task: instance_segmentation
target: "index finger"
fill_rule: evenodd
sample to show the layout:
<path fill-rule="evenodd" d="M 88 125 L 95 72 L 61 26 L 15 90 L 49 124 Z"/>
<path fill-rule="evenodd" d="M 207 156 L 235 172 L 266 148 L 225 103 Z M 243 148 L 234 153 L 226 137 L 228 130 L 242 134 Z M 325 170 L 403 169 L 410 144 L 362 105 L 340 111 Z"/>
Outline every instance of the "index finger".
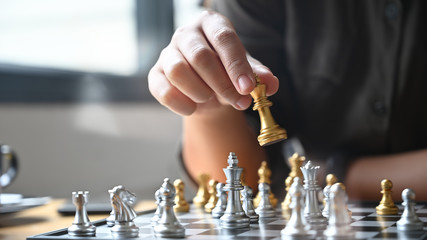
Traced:
<path fill-rule="evenodd" d="M 218 55 L 231 81 L 238 92 L 243 95 L 249 94 L 255 86 L 256 81 L 255 80 L 252 69 L 249 64 L 246 55 L 246 51 L 235 30 L 230 21 L 220 14 L 212 12 L 205 12 L 206 15 L 201 24 L 202 29 L 212 47 Z"/>

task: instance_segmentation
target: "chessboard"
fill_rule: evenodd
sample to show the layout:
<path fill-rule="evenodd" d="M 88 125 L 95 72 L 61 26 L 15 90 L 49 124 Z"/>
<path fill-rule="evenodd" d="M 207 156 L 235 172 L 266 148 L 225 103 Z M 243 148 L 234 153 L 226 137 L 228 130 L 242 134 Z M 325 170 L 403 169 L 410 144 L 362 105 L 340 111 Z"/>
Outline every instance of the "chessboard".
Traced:
<path fill-rule="evenodd" d="M 279 208 L 276 217 L 263 219 L 257 224 L 251 224 L 249 228 L 227 230 L 220 227 L 218 219 L 214 219 L 209 213 L 205 213 L 203 210 L 192 205 L 189 213 L 176 213 L 178 219 L 185 228 L 185 239 L 201 239 L 205 240 L 214 239 L 243 239 L 281 239 L 281 231 L 285 226 L 287 222 L 286 217 Z M 353 221 L 351 225 L 356 234 L 356 239 L 421 239 L 427 239 L 427 203 L 417 203 L 416 212 L 420 219 L 424 224 L 424 231 L 418 232 L 402 232 L 397 230 L 396 223 L 399 220 L 403 210 L 399 204 L 399 215 L 378 215 L 375 210 L 375 203 L 350 203 L 348 206 L 352 213 L 352 217 Z M 93 223 L 96 227 L 96 236 L 92 237 L 77 237 L 69 236 L 66 228 L 34 236 L 28 237 L 27 240 L 49 240 L 80 239 L 106 240 L 117 239 L 112 236 L 110 228 L 107 225 L 106 220 L 101 220 Z M 139 236 L 132 239 L 159 239 L 154 236 L 151 224 L 151 219 L 154 213 L 154 209 L 153 211 L 140 212 L 134 220 L 135 224 L 139 227 Z"/>

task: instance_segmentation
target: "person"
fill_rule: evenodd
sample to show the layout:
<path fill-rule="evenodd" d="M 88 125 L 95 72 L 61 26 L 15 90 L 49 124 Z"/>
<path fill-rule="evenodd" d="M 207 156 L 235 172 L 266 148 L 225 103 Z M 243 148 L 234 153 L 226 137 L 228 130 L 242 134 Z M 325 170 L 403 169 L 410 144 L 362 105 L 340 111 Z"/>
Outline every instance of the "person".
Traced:
<path fill-rule="evenodd" d="M 272 190 L 283 197 L 284 181 L 288 173 L 285 153 L 297 149 L 302 150 L 306 158 L 318 163 L 325 172 L 337 174 L 340 181 L 345 183 L 350 200 L 380 200 L 380 181 L 386 177 L 394 183 L 393 196 L 398 201 L 402 189 L 409 187 L 417 192 L 417 199 L 427 200 L 427 193 L 424 189 L 427 178 L 427 136 L 427 84 L 426 51 L 427 33 L 424 28 L 426 3 L 422 1 L 344 1 L 218 0 L 212 2 L 212 9 L 206 11 L 192 24 L 177 29 L 167 47 L 163 50 L 148 76 L 149 90 L 157 100 L 172 111 L 183 116 L 182 161 L 190 176 L 195 179 L 201 172 L 211 173 L 211 177 L 223 182 L 225 178 L 222 169 L 226 164 L 227 152 L 236 152 L 240 164 L 244 169 L 245 182 L 256 189 L 258 177 L 257 170 L 263 160 L 267 160 L 272 171 Z M 271 110 L 277 122 L 288 131 L 289 140 L 266 147 L 259 147 L 257 140 L 259 116 L 250 107 L 252 100 L 249 94 L 255 87 L 254 72 L 267 87 L 268 98 L 274 103 Z"/>

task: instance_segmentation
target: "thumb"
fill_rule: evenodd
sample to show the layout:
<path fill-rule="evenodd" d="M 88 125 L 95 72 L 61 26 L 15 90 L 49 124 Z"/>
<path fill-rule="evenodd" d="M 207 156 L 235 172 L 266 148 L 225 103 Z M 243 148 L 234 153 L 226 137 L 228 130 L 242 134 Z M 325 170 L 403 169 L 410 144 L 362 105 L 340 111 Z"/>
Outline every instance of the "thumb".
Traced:
<path fill-rule="evenodd" d="M 270 96 L 274 94 L 278 91 L 279 85 L 279 81 L 277 77 L 272 73 L 270 69 L 254 58 L 248 55 L 247 57 L 248 61 L 250 64 L 254 73 L 258 76 L 261 82 L 262 83 L 266 85 L 266 92 L 267 96 Z"/>

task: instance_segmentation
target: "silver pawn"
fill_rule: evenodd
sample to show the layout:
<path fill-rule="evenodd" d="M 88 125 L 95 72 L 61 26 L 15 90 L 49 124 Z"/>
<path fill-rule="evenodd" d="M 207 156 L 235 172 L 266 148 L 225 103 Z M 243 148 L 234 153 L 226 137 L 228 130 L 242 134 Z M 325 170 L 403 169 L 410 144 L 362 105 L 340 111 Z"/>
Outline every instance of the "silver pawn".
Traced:
<path fill-rule="evenodd" d="M 107 217 L 106 222 L 108 227 L 113 227 L 115 222 L 115 218 L 114 211 L 113 209 L 110 213 L 109 217 Z"/>
<path fill-rule="evenodd" d="M 347 206 L 347 196 L 344 185 L 341 183 L 336 183 L 331 186 L 329 196 L 329 210 L 329 224 L 327 228 L 322 234 L 328 239 L 355 239 L 355 233 L 351 226 L 351 218 Z"/>
<path fill-rule="evenodd" d="M 220 218 L 224 213 L 226 209 L 227 205 L 227 194 L 224 190 L 225 183 L 218 183 L 216 186 L 218 200 L 215 207 L 214 208 L 211 213 L 213 218 Z"/>
<path fill-rule="evenodd" d="M 86 205 L 88 201 L 89 193 L 88 191 L 81 191 L 77 192 L 72 192 L 72 202 L 76 207 L 76 211 L 74 221 L 68 229 L 68 234 L 71 236 L 95 236 L 96 232 L 96 227 L 91 223 L 87 214 Z"/>
<path fill-rule="evenodd" d="M 323 216 L 319 206 L 318 192 L 320 188 L 317 183 L 317 175 L 319 167 L 314 165 L 309 160 L 306 165 L 300 168 L 303 174 L 304 178 L 304 188 L 306 191 L 306 203 L 304 211 L 307 221 L 310 225 L 312 229 L 317 230 L 324 230 L 327 225 L 327 219 Z"/>
<path fill-rule="evenodd" d="M 261 198 L 258 206 L 255 210 L 255 211 L 259 216 L 261 218 L 271 218 L 276 216 L 275 209 L 274 209 L 270 201 L 269 194 L 270 196 L 270 186 L 266 183 L 261 183 L 258 185 L 258 189 L 260 193 Z"/>
<path fill-rule="evenodd" d="M 291 202 L 289 206 L 292 209 L 291 216 L 286 226 L 281 232 L 282 239 L 309 239 L 314 238 L 314 232 L 310 231 L 310 226 L 308 225 L 305 217 L 304 216 L 305 192 L 303 186 L 299 177 L 295 177 L 292 184 L 289 189 L 289 194 L 291 198 Z"/>
<path fill-rule="evenodd" d="M 329 216 L 329 204 L 330 206 L 329 201 L 330 201 L 329 197 L 330 191 L 331 186 L 327 185 L 323 190 L 324 199 L 325 205 L 322 211 L 322 215 L 326 218 L 330 217 Z"/>
<path fill-rule="evenodd" d="M 244 188 L 242 192 L 242 207 L 246 214 L 250 219 L 250 223 L 257 223 L 259 220 L 259 216 L 255 211 L 253 201 L 253 193 L 252 188 L 248 186 L 244 186 Z"/>
<path fill-rule="evenodd" d="M 220 219 L 220 226 L 223 228 L 228 229 L 245 228 L 250 226 L 250 220 L 243 210 L 240 199 L 240 192 L 243 188 L 241 181 L 241 174 L 243 170 L 242 168 L 238 167 L 238 160 L 234 152 L 230 152 L 228 159 L 228 164 L 227 168 L 222 168 L 227 178 L 226 183 L 224 190 L 228 192 L 227 206 L 225 211 L 223 215 Z"/>
<path fill-rule="evenodd" d="M 176 193 L 175 188 L 168 178 L 165 178 L 163 183 L 159 191 L 161 200 L 159 204 L 161 207 L 160 218 L 157 222 L 153 229 L 156 237 L 165 238 L 185 238 L 185 229 L 176 217 L 173 207 L 175 205 L 174 201 Z"/>
<path fill-rule="evenodd" d="M 416 206 L 415 199 L 416 195 L 412 189 L 407 188 L 402 191 L 402 198 L 403 202 L 402 205 L 404 206 L 404 210 L 401 217 L 397 222 L 397 227 L 398 231 L 419 231 L 423 230 L 423 223 L 418 217 L 415 212 L 415 204 Z"/>
<path fill-rule="evenodd" d="M 154 226 L 158 223 L 157 222 L 160 218 L 160 213 L 162 212 L 162 208 L 160 204 L 161 200 L 160 195 L 160 190 L 157 190 L 155 193 L 155 198 L 157 206 L 156 210 L 152 218 L 151 219 L 151 225 Z"/>

